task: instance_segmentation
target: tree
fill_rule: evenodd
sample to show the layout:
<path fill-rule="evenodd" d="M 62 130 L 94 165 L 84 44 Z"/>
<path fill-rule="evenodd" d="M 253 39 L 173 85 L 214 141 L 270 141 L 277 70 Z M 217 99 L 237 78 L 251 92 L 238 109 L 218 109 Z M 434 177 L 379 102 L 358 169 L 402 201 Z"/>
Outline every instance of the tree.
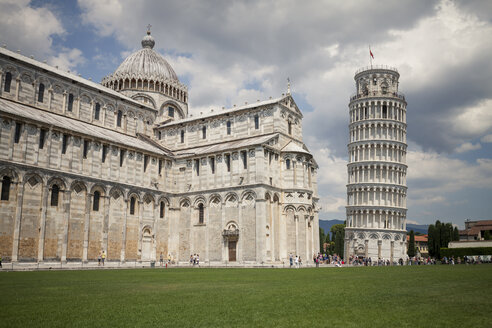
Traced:
<path fill-rule="evenodd" d="M 324 229 L 320 227 L 319 230 L 319 238 L 320 248 L 319 246 L 320 252 L 323 252 L 323 245 L 325 241 L 325 236 Z"/>
<path fill-rule="evenodd" d="M 336 233 L 335 238 L 335 253 L 341 257 L 343 258 L 344 248 L 344 239 L 340 230 L 339 229 Z"/>
<path fill-rule="evenodd" d="M 415 231 L 411 230 L 409 236 L 409 242 L 408 249 L 407 253 L 409 257 L 414 257 L 415 255 L 415 239 L 414 232 Z"/>
<path fill-rule="evenodd" d="M 336 233 L 339 231 L 343 232 L 342 233 L 342 238 L 345 234 L 345 231 L 344 233 L 345 228 L 345 224 L 336 224 L 331 227 L 330 231 L 332 235 L 332 239 L 333 241 L 336 236 Z"/>
<path fill-rule="evenodd" d="M 489 230 L 485 230 L 487 231 L 484 231 L 484 235 L 483 236 L 484 240 L 490 240 L 492 239 L 491 234 Z"/>
<path fill-rule="evenodd" d="M 428 248 L 429 256 L 434 257 L 435 255 L 435 226 L 432 224 L 430 224 L 428 228 Z"/>
<path fill-rule="evenodd" d="M 459 236 L 459 231 L 457 227 L 454 227 L 453 234 L 453 241 L 459 241 L 460 237 Z"/>

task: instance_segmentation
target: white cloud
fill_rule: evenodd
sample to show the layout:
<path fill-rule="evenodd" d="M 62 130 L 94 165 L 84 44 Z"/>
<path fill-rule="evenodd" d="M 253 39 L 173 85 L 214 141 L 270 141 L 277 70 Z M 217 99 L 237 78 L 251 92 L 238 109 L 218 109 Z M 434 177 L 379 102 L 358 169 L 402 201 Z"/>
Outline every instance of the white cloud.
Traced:
<path fill-rule="evenodd" d="M 489 134 L 481 138 L 481 142 L 486 143 L 492 143 L 492 134 Z"/>
<path fill-rule="evenodd" d="M 54 49 L 53 42 L 53 37 L 64 37 L 67 33 L 60 20 L 51 9 L 45 6 L 34 8 L 29 0 L 4 0 L 0 2 L 0 40 L 6 44 L 12 51 L 21 50 L 22 54 L 29 56 L 33 56 L 40 61 L 46 60 L 53 65 L 57 65 L 62 69 L 72 69 L 77 65 L 84 62 L 82 52 L 78 49 L 70 49 L 66 48 Z"/>
<path fill-rule="evenodd" d="M 456 148 L 455 151 L 457 153 L 464 153 L 469 151 L 476 150 L 481 148 L 481 144 L 479 143 L 474 144 L 469 142 L 465 142 Z"/>

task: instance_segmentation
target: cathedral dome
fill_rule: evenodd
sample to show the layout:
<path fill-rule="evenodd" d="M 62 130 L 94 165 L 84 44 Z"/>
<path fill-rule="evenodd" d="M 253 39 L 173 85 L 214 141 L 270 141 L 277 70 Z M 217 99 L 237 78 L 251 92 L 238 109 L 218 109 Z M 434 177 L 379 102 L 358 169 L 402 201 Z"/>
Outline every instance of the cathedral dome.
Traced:
<path fill-rule="evenodd" d="M 171 66 L 160 54 L 153 50 L 155 43 L 154 38 L 150 35 L 150 31 L 148 31 L 146 36 L 142 40 L 142 49 L 135 52 L 125 59 L 116 70 L 113 75 L 113 77 L 119 77 L 123 78 L 127 77 L 140 79 L 155 80 L 169 80 L 179 82 L 179 79 Z"/>

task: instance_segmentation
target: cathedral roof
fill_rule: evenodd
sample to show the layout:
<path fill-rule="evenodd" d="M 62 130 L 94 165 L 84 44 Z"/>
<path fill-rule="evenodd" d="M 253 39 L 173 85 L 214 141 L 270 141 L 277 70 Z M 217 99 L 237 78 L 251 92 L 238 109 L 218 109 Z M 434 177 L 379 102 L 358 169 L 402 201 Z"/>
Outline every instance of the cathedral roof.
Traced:
<path fill-rule="evenodd" d="M 122 145 L 134 149 L 138 149 L 161 155 L 169 155 L 169 153 L 140 139 L 102 127 L 84 122 L 71 118 L 42 110 L 8 100 L 0 98 L 0 114 L 2 112 L 21 117 L 36 122 L 41 122 L 48 125 L 57 127 L 62 130 L 69 130 L 83 135 L 87 135 L 113 143 Z"/>
<path fill-rule="evenodd" d="M 296 153 L 302 153 L 311 155 L 308 151 L 299 145 L 292 141 L 291 140 L 288 144 L 281 149 L 281 152 Z"/>
<path fill-rule="evenodd" d="M 108 79 L 129 78 L 158 81 L 171 81 L 179 83 L 179 79 L 171 66 L 160 54 L 153 50 L 155 43 L 155 41 L 148 30 L 146 35 L 142 40 L 142 49 L 139 50 L 133 53 L 125 59 L 111 76 L 108 76 Z"/>

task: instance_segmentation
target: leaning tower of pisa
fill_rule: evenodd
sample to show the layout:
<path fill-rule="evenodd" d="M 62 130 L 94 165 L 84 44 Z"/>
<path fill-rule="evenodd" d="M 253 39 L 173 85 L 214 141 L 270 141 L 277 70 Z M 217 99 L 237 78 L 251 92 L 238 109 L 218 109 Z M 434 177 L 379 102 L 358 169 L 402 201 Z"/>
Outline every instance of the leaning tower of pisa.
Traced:
<path fill-rule="evenodd" d="M 398 90 L 400 75 L 396 69 L 384 66 L 372 66 L 357 71 L 354 78 L 356 83 L 356 93 L 351 97 L 349 105 L 350 117 L 349 131 L 350 135 L 348 147 L 349 154 L 348 173 L 345 242 L 345 258 L 356 256 L 370 257 L 374 262 L 379 258 L 393 262 L 406 258 L 406 175 L 407 171 L 406 158 L 406 99 Z"/>

